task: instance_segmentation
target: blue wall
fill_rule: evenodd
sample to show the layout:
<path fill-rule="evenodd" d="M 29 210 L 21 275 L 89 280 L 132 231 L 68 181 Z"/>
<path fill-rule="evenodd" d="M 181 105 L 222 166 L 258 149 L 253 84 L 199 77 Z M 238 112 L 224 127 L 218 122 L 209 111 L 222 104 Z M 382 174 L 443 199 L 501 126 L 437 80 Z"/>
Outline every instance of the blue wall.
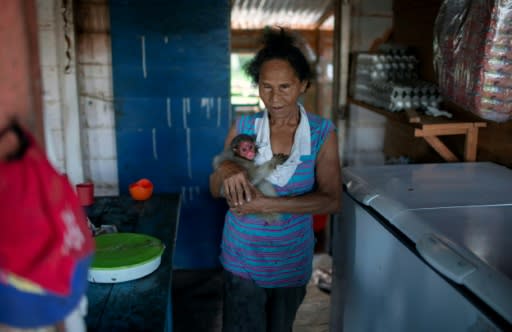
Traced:
<path fill-rule="evenodd" d="M 176 249 L 174 260 L 176 268 L 201 268 L 217 266 L 225 203 L 211 199 L 208 189 L 208 177 L 211 171 L 211 160 L 222 148 L 224 139 L 232 119 L 229 100 L 229 45 L 230 7 L 229 0 L 134 0 L 128 1 L 110 0 L 114 94 L 115 98 L 116 128 L 120 193 L 126 193 L 129 184 L 142 177 L 149 178 L 155 185 L 155 192 L 182 192 L 182 205 Z"/>

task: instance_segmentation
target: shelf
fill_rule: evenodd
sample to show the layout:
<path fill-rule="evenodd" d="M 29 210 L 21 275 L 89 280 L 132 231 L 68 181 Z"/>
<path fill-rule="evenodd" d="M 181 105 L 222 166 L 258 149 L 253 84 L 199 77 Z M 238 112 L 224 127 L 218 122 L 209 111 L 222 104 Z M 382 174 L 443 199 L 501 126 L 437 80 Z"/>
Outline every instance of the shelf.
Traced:
<path fill-rule="evenodd" d="M 441 117 L 434 117 L 418 113 L 415 109 L 410 109 L 403 112 L 393 112 L 370 105 L 360 101 L 349 98 L 349 103 L 369 110 L 382 115 L 394 121 L 407 124 L 414 128 L 414 137 L 422 137 L 445 161 L 455 162 L 459 160 L 455 154 L 440 140 L 438 136 L 455 135 L 465 135 L 464 161 L 475 161 L 477 148 L 479 128 L 486 127 L 486 122 L 482 121 L 462 121 Z"/>

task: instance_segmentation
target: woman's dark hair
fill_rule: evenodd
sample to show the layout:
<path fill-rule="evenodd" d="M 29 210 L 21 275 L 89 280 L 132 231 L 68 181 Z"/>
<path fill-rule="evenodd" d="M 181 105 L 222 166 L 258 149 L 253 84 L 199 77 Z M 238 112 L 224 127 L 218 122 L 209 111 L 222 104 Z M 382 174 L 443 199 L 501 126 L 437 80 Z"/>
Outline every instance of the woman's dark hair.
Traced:
<path fill-rule="evenodd" d="M 309 64 L 304 54 L 299 48 L 295 37 L 283 28 L 273 28 L 267 27 L 264 32 L 263 39 L 263 48 L 259 50 L 253 59 L 244 66 L 245 71 L 254 83 L 258 84 L 261 67 L 268 60 L 279 59 L 287 61 L 292 67 L 301 81 L 307 81 L 307 87 L 309 87 L 311 81 L 314 77 L 314 73 Z"/>

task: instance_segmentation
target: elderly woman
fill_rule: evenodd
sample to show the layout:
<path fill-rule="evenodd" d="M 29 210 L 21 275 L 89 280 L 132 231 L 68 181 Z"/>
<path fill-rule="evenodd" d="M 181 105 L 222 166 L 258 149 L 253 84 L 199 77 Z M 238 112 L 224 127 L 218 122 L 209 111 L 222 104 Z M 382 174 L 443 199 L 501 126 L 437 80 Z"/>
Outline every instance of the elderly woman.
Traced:
<path fill-rule="evenodd" d="M 223 331 L 291 331 L 297 310 L 305 295 L 306 286 L 311 276 L 314 241 L 312 214 L 328 214 L 338 212 L 341 205 L 341 175 L 336 132 L 332 122 L 316 115 L 307 112 L 298 100 L 309 86 L 313 73 L 304 55 L 296 45 L 293 37 L 282 29 L 267 29 L 264 38 L 264 46 L 247 66 L 246 70 L 258 87 L 260 97 L 266 108 L 263 112 L 239 117 L 229 131 L 225 143 L 226 148 L 236 135 L 242 133 L 256 136 L 258 152 L 255 162 L 260 164 L 270 159 L 276 154 L 288 154 L 288 159 L 266 178 L 274 187 L 279 197 L 266 197 L 250 184 L 245 170 L 233 162 L 225 160 L 210 178 L 210 187 L 213 197 L 220 197 L 222 192 L 230 208 L 226 215 L 220 259 L 225 271 Z M 270 223 L 263 219 L 265 215 L 278 213 L 282 216 L 276 221 Z"/>

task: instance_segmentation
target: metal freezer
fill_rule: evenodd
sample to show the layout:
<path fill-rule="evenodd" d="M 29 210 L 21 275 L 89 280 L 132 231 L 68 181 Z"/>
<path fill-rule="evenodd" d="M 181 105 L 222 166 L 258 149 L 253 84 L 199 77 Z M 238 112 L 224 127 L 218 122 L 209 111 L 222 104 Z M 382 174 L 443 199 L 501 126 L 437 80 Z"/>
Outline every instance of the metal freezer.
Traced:
<path fill-rule="evenodd" d="M 489 331 L 512 330 L 512 242 L 508 239 L 512 233 L 512 170 L 492 163 L 446 163 L 438 164 L 370 166 L 344 168 L 344 185 L 343 212 L 335 218 L 332 231 L 333 275 L 331 306 L 331 331 Z"/>

